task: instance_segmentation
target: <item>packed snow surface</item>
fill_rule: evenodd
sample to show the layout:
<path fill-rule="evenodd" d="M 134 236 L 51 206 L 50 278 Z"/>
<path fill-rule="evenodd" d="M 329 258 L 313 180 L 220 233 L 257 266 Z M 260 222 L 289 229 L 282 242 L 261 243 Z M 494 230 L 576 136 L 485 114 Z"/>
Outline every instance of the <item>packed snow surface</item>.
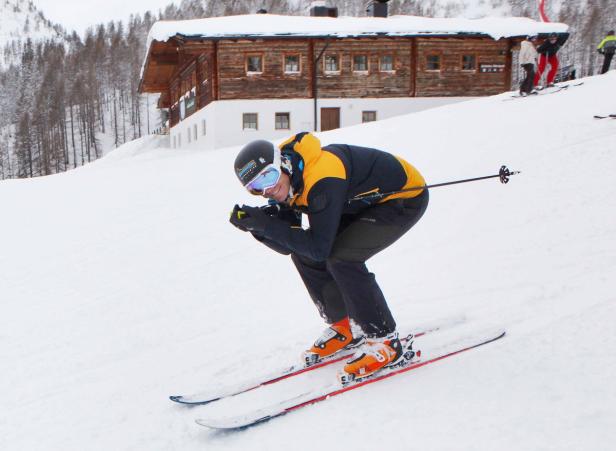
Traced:
<path fill-rule="evenodd" d="M 433 183 L 497 173 L 502 163 L 522 172 L 503 186 L 496 179 L 433 189 L 427 214 L 403 238 L 368 262 L 387 297 L 401 330 L 465 315 L 464 333 L 489 327 L 506 327 L 508 335 L 499 342 L 342 395 L 241 432 L 220 433 L 195 425 L 193 419 L 251 407 L 282 395 L 275 386 L 208 406 L 188 408 L 170 403 L 168 395 L 185 394 L 235 383 L 293 362 L 325 328 L 289 259 L 272 252 L 227 223 L 234 203 L 260 204 L 239 186 L 231 168 L 238 147 L 207 152 L 174 150 L 161 146 L 160 138 L 148 137 L 129 143 L 89 166 L 48 178 L 0 181 L 0 385 L 1 389 L 0 444 L 1 450 L 274 450 L 355 449 L 512 451 L 527 450 L 611 451 L 616 441 L 616 336 L 613 332 L 616 316 L 616 119 L 593 120 L 593 114 L 616 113 L 613 92 L 616 70 L 558 93 L 512 100 L 508 93 L 318 135 L 323 143 L 343 142 L 381 148 L 406 157 Z"/>

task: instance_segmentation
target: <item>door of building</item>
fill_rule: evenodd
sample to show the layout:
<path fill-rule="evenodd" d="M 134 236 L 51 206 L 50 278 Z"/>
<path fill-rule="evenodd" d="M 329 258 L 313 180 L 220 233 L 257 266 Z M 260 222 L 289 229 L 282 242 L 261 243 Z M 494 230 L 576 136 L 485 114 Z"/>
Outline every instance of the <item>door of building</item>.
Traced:
<path fill-rule="evenodd" d="M 335 107 L 335 108 L 330 107 L 328 108 L 321 108 L 321 131 L 326 131 L 335 129 L 340 128 L 340 108 Z"/>

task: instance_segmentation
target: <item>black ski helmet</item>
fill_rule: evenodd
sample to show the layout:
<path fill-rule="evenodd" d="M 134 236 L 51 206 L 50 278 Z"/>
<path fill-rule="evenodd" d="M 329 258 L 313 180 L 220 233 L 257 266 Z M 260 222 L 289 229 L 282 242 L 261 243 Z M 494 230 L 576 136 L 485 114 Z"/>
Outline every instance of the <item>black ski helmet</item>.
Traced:
<path fill-rule="evenodd" d="M 280 168 L 280 150 L 270 142 L 265 140 L 257 140 L 251 142 L 242 148 L 235 159 L 234 168 L 236 175 L 244 187 L 252 180 L 266 167 L 271 164 Z"/>

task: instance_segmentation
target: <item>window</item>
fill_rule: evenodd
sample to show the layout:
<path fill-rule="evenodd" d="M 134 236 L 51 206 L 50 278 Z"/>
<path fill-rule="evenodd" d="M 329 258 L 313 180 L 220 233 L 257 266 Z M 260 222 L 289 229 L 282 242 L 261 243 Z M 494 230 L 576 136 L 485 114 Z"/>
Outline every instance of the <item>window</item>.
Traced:
<path fill-rule="evenodd" d="M 285 55 L 284 60 L 284 72 L 287 73 L 299 73 L 300 71 L 300 56 L 298 55 Z"/>
<path fill-rule="evenodd" d="M 254 130 L 258 130 L 258 114 L 256 113 L 243 113 L 243 129 Z"/>
<path fill-rule="evenodd" d="M 426 70 L 439 71 L 440 69 L 440 55 L 432 54 L 434 55 L 428 55 L 427 58 L 427 63 Z"/>
<path fill-rule="evenodd" d="M 189 92 L 185 98 L 185 110 L 186 116 L 188 116 L 192 114 L 196 111 L 196 92 L 194 89 Z"/>
<path fill-rule="evenodd" d="M 195 141 L 197 141 L 198 137 L 198 129 L 197 124 L 194 124 L 193 127 L 193 136 Z"/>
<path fill-rule="evenodd" d="M 246 73 L 263 73 L 263 61 L 261 55 L 250 55 L 246 57 Z"/>
<path fill-rule="evenodd" d="M 181 73 L 180 88 L 180 102 L 183 103 L 183 108 L 181 104 L 181 118 L 183 119 L 193 114 L 196 110 L 196 91 L 197 81 L 196 66 L 194 62 L 185 70 Z"/>
<path fill-rule="evenodd" d="M 178 139 L 178 148 L 182 146 L 181 137 L 181 133 L 178 133 L 177 137 Z"/>
<path fill-rule="evenodd" d="M 177 146 L 176 137 L 174 134 L 173 139 L 173 148 L 176 148 Z"/>
<path fill-rule="evenodd" d="M 188 143 L 192 142 L 191 141 L 191 129 L 189 128 L 187 129 L 187 133 Z"/>
<path fill-rule="evenodd" d="M 202 135 L 206 136 L 206 121 L 204 118 L 202 121 Z"/>
<path fill-rule="evenodd" d="M 381 73 L 382 72 L 391 72 L 394 70 L 393 63 L 394 60 L 393 55 L 381 55 L 379 63 Z"/>
<path fill-rule="evenodd" d="M 181 98 L 179 102 L 180 114 L 180 120 L 184 120 L 184 119 L 186 115 L 185 101 L 184 98 Z"/>
<path fill-rule="evenodd" d="M 475 55 L 463 55 L 462 58 L 462 70 L 467 71 L 475 71 L 476 69 L 476 60 Z"/>
<path fill-rule="evenodd" d="M 363 111 L 362 114 L 362 121 L 363 123 L 376 121 L 377 120 L 376 115 L 376 111 Z"/>
<path fill-rule="evenodd" d="M 367 72 L 368 70 L 368 60 L 367 55 L 354 55 L 353 58 L 353 71 L 358 72 Z"/>
<path fill-rule="evenodd" d="M 275 129 L 278 130 L 289 130 L 290 128 L 290 113 L 275 113 Z"/>
<path fill-rule="evenodd" d="M 324 59 L 324 68 L 325 72 L 340 72 L 339 59 L 338 55 L 329 54 L 331 55 L 326 55 Z"/>

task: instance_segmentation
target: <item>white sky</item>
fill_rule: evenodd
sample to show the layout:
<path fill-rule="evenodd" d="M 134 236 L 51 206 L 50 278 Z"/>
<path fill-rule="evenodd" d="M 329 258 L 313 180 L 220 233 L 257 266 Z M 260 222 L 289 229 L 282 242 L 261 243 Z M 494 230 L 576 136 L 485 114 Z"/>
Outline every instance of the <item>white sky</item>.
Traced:
<path fill-rule="evenodd" d="M 82 36 L 87 28 L 102 23 L 106 23 L 112 20 L 121 20 L 126 23 L 131 13 L 138 13 L 142 14 L 148 10 L 156 13 L 171 3 L 179 3 L 173 0 L 33 0 L 35 6 L 50 20 L 61 25 L 69 31 L 75 30 Z"/>

